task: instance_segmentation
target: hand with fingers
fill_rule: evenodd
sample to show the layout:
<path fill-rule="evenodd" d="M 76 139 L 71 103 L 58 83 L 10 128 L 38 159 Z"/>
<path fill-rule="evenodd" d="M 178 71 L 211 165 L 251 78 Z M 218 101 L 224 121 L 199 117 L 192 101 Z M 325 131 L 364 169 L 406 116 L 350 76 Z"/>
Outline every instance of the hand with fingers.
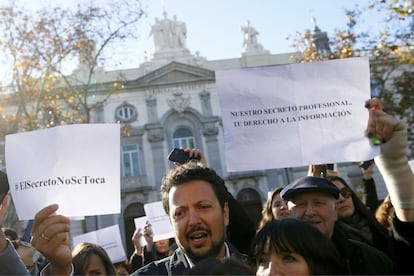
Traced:
<path fill-rule="evenodd" d="M 60 275 L 69 275 L 72 271 L 72 255 L 69 240 L 70 222 L 69 218 L 61 215 L 57 215 L 58 205 L 54 204 L 46 207 L 39 211 L 36 215 L 33 223 L 33 227 L 31 233 L 31 242 L 34 247 L 48 259 L 50 263 L 46 268 L 45 274 Z"/>
<path fill-rule="evenodd" d="M 365 107 L 369 110 L 369 119 L 365 134 L 368 138 L 372 139 L 373 145 L 380 145 L 381 149 L 381 154 L 373 159 L 383 178 L 392 202 L 394 206 L 395 213 L 399 220 L 406 222 L 414 222 L 414 175 L 409 166 L 407 155 L 407 128 L 403 123 L 392 116 L 386 113 L 382 110 L 380 101 L 376 97 L 366 101 Z"/>
<path fill-rule="evenodd" d="M 154 245 L 153 238 L 153 233 L 151 228 L 151 224 L 147 221 L 145 225 L 143 230 L 143 234 L 147 244 L 146 247 L 147 251 L 152 251 Z"/>
<path fill-rule="evenodd" d="M 375 165 L 375 164 L 374 160 L 368 160 L 366 161 L 361 162 L 357 165 L 360 167 L 363 174 L 363 179 L 370 180 L 368 179 L 372 179 L 373 172 Z"/>
<path fill-rule="evenodd" d="M 142 255 L 143 253 L 143 247 L 140 241 L 141 237 L 143 236 L 142 229 L 140 228 L 137 229 L 136 228 L 131 239 L 132 242 L 134 246 L 135 252 L 134 250 L 134 254 L 138 255 Z"/>
<path fill-rule="evenodd" d="M 382 109 L 380 100 L 377 98 L 373 98 L 366 101 L 365 107 L 369 110 L 369 117 L 368 124 L 366 129 L 365 134 L 368 138 L 372 139 L 372 143 L 375 145 L 379 145 L 385 143 L 391 139 L 393 132 L 398 130 L 402 130 L 404 127 L 401 122 L 392 116 L 384 112 Z"/>
<path fill-rule="evenodd" d="M 181 148 L 186 152 L 188 152 L 190 159 L 195 159 L 199 161 L 197 162 L 204 163 L 202 164 L 207 165 L 206 160 L 201 150 L 194 148 Z M 174 163 L 178 166 L 182 164 L 179 163 Z"/>
<path fill-rule="evenodd" d="M 308 170 L 308 176 L 312 176 L 319 177 L 326 172 L 326 168 L 325 164 L 320 164 L 322 165 L 309 165 Z"/>
<path fill-rule="evenodd" d="M 328 164 L 320 164 L 316 165 L 309 165 L 308 170 L 308 176 L 322 177 L 339 176 L 339 173 L 335 170 L 328 167 Z"/>

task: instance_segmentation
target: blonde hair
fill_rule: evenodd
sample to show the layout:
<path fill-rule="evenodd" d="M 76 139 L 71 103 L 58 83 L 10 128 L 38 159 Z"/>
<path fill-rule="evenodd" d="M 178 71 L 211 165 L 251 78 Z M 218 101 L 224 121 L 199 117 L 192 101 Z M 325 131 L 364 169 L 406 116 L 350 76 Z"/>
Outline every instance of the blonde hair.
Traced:
<path fill-rule="evenodd" d="M 388 229 L 391 227 L 392 223 L 392 216 L 394 212 L 394 208 L 389 195 L 387 195 L 381 204 L 380 204 L 375 213 L 375 216 L 378 222 L 382 225 Z"/>
<path fill-rule="evenodd" d="M 261 214 L 262 212 L 262 218 L 259 224 L 257 231 L 261 229 L 265 224 L 273 220 L 274 220 L 273 214 L 272 211 L 272 202 L 276 195 L 280 194 L 281 190 L 282 192 L 283 187 L 279 187 L 270 192 L 267 200 L 264 205 Z"/>

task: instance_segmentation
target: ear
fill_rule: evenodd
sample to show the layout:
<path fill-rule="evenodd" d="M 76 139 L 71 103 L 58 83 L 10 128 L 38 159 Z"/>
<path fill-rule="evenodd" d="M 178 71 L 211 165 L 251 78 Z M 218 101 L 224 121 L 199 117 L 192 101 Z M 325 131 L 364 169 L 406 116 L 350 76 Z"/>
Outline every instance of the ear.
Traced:
<path fill-rule="evenodd" d="M 223 210 L 223 215 L 224 223 L 226 227 L 229 225 L 229 209 L 227 201 L 224 205 Z"/>

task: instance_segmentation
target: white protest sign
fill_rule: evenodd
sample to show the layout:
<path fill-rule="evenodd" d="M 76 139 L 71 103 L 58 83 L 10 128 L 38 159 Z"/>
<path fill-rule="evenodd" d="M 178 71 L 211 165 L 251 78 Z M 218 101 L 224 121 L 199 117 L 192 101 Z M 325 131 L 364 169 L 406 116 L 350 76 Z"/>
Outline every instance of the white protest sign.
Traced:
<path fill-rule="evenodd" d="M 105 228 L 79 235 L 73 237 L 72 249 L 77 245 L 83 242 L 87 242 L 97 244 L 101 246 L 107 253 L 113 263 L 120 262 L 126 260 L 126 256 L 125 251 L 123 247 L 120 232 L 119 225 L 114 225 Z"/>
<path fill-rule="evenodd" d="M 61 126 L 52 128 L 15 134 L 6 136 L 6 164 L 11 193 L 20 220 L 32 220 L 37 212 L 48 205 L 55 203 L 59 204 L 58 213 L 70 217 L 111 214 L 120 212 L 120 124 L 78 124 Z"/>
<path fill-rule="evenodd" d="M 153 233 L 153 242 L 160 240 L 166 239 L 174 237 L 174 232 L 170 220 L 163 207 L 161 201 L 151 202 L 153 203 L 144 204 L 144 208 L 146 216 L 148 220 L 151 225 L 151 229 Z"/>
<path fill-rule="evenodd" d="M 143 234 L 143 230 L 147 220 L 148 220 L 146 216 L 141 216 L 143 217 L 134 218 L 134 222 L 136 230 L 137 229 L 141 229 L 141 233 Z M 141 246 L 145 246 L 147 243 L 143 235 L 140 238 L 140 244 Z"/>
<path fill-rule="evenodd" d="M 413 173 L 414 175 L 414 160 L 410 160 L 412 161 L 409 161 L 409 165 L 411 169 L 411 170 Z"/>
<path fill-rule="evenodd" d="M 221 71 L 216 71 L 216 87 L 219 98 L 223 122 L 226 162 L 228 171 L 238 171 L 306 166 L 313 164 L 337 163 L 349 161 L 356 162 L 370 159 L 379 154 L 379 147 L 374 147 L 364 135 L 369 113 L 364 107 L 366 100 L 370 98 L 370 75 L 368 58 L 350 58 L 346 59 L 268 67 L 262 67 Z"/>

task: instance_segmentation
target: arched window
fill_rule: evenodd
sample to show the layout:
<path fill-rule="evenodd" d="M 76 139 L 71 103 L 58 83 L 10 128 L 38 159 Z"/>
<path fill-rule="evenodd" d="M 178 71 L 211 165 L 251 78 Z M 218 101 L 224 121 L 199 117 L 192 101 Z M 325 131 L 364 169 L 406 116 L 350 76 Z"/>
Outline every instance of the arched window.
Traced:
<path fill-rule="evenodd" d="M 176 130 L 173 135 L 173 146 L 179 148 L 195 148 L 195 139 L 193 133 L 187 128 L 181 128 L 177 130 Z"/>
<path fill-rule="evenodd" d="M 258 226 L 261 217 L 262 205 L 261 201 L 260 196 L 257 191 L 251 188 L 245 188 L 238 193 L 236 198 L 244 209 L 252 221 Z"/>
<path fill-rule="evenodd" d="M 133 235 L 135 228 L 134 220 L 135 218 L 145 216 L 144 204 L 140 203 L 132 203 L 125 209 L 124 214 L 125 235 L 127 251 L 127 256 L 131 256 L 131 255 L 134 250 L 133 243 L 129 241 Z"/>

